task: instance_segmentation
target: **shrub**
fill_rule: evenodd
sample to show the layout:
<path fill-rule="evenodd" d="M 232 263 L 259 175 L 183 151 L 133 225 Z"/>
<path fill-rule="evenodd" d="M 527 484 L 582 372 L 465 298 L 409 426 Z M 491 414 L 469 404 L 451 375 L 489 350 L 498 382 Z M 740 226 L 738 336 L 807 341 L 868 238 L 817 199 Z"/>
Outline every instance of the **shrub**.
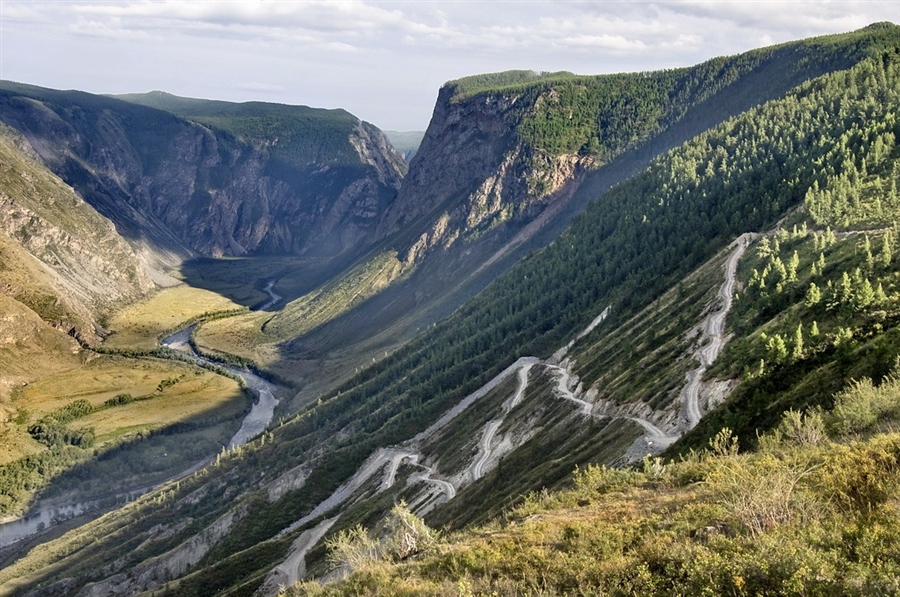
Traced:
<path fill-rule="evenodd" d="M 105 401 L 104 404 L 111 407 L 124 405 L 133 402 L 134 398 L 131 394 L 127 393 L 120 393 L 112 398 Z"/>
<path fill-rule="evenodd" d="M 776 430 L 776 434 L 798 445 L 818 445 L 827 439 L 825 421 L 820 409 L 813 409 L 806 413 L 790 409 L 783 414 L 782 419 Z"/>
<path fill-rule="evenodd" d="M 900 388 L 897 381 L 893 376 L 889 376 L 880 386 L 875 386 L 870 378 L 865 378 L 851 383 L 850 387 L 835 396 L 835 403 L 829 423 L 830 428 L 836 433 L 844 435 L 870 430 L 879 420 L 897 415 L 900 410 Z"/>
<path fill-rule="evenodd" d="M 328 553 L 327 560 L 334 569 L 342 569 L 348 573 L 358 570 L 378 559 L 378 544 L 360 524 L 351 529 L 342 530 L 327 539 L 325 543 Z"/>
<path fill-rule="evenodd" d="M 714 456 L 723 457 L 736 455 L 739 449 L 738 440 L 730 428 L 726 427 L 720 430 L 714 437 L 710 439 L 708 444 L 710 453 Z"/>
<path fill-rule="evenodd" d="M 828 462 L 819 476 L 822 491 L 842 508 L 853 512 L 868 513 L 874 512 L 900 491 L 900 435 L 894 434 L 875 438 L 864 444 L 854 444 L 837 447 L 837 453 Z"/>
<path fill-rule="evenodd" d="M 386 521 L 387 536 L 383 545 L 383 551 L 392 558 L 396 560 L 405 559 L 430 547 L 435 543 L 435 532 L 426 525 L 423 520 L 413 514 L 402 501 L 392 509 Z"/>
<path fill-rule="evenodd" d="M 735 520 L 754 535 L 788 522 L 814 519 L 821 510 L 821 505 L 807 492 L 800 487 L 800 482 L 812 472 L 814 467 L 782 462 L 768 455 L 752 461 L 730 458 L 723 461 L 721 466 L 710 475 L 707 482 L 717 497 L 717 501 L 727 509 Z"/>
<path fill-rule="evenodd" d="M 630 484 L 635 477 L 635 473 L 629 470 L 610 468 L 604 465 L 589 465 L 584 469 L 576 468 L 574 475 L 574 481 L 576 488 L 583 491 L 594 492 L 601 494 L 623 488 Z"/>

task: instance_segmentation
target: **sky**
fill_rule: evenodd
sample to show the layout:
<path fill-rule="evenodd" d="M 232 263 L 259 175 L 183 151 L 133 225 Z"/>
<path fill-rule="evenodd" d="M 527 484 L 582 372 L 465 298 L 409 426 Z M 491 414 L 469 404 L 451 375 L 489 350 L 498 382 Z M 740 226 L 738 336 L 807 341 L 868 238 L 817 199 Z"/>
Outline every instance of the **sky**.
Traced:
<path fill-rule="evenodd" d="M 238 101 L 265 101 L 328 108 L 343 108 L 385 130 L 425 130 L 441 84 L 467 75 L 516 69 L 597 74 L 653 70 L 697 64 L 707 59 L 810 36 L 850 31 L 881 20 L 900 24 L 900 0 L 777 1 L 773 0 L 733 1 L 508 0 L 408 1 L 337 0 L 0 0 L 0 78 L 46 87 L 115 94 L 161 90 L 182 96 Z"/>

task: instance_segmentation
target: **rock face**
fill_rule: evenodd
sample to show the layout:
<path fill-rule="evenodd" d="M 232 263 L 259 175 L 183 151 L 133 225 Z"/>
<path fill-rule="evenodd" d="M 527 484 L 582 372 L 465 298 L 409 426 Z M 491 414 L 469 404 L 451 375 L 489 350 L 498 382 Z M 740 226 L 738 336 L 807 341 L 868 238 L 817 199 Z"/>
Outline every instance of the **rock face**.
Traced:
<path fill-rule="evenodd" d="M 120 237 L 111 223 L 83 201 L 64 182 L 47 170 L 35 159 L 27 142 L 6 127 L 0 127 L 0 292 L 25 305 L 54 327 L 83 341 L 93 342 L 97 338 L 95 325 L 98 315 L 114 306 L 133 301 L 155 288 L 151 270 L 131 246 Z"/>
<path fill-rule="evenodd" d="M 548 155 L 521 141 L 517 132 L 523 114 L 532 108 L 533 98 L 514 93 L 481 94 L 467 99 L 458 98 L 453 84 L 449 84 L 440 90 L 432 119 L 396 201 L 389 208 L 379 226 L 379 234 L 386 235 L 408 228 L 421 229 L 424 222 L 429 223 L 423 231 L 400 247 L 401 257 L 408 266 L 417 263 L 432 249 L 449 247 L 461 240 L 472 241 L 488 233 L 502 237 L 539 217 L 547 207 L 571 194 L 592 162 L 592 157 L 569 154 Z M 534 168 L 535 162 L 541 162 L 541 168 Z"/>
<path fill-rule="evenodd" d="M 236 117 L 219 127 L 201 124 L 164 111 L 111 98 L 11 84 L 0 86 L 0 120 L 21 132 L 44 163 L 68 183 L 97 210 L 114 222 L 119 232 L 130 241 L 152 247 L 156 253 L 223 255 L 242 255 L 249 252 L 312 254 L 320 257 L 354 253 L 372 241 L 378 214 L 394 199 L 406 166 L 378 129 L 347 114 L 303 115 L 308 152 L 312 159 L 279 159 L 279 138 L 232 134 L 227 127 Z M 265 119 L 265 104 L 253 117 Z M 327 140 L 314 147 L 318 135 Z"/>

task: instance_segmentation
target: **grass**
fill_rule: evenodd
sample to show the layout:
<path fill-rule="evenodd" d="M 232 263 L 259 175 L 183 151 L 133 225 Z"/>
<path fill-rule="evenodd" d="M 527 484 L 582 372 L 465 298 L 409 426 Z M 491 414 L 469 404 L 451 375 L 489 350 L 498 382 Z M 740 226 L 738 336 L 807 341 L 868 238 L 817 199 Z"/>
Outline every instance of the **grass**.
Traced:
<path fill-rule="evenodd" d="M 179 376 L 179 382 L 158 394 L 151 393 L 151 398 L 97 411 L 76 421 L 76 427 L 94 427 L 99 442 L 119 437 L 123 433 L 131 434 L 143 429 L 161 428 L 174 422 L 187 421 L 195 417 L 210 416 L 237 416 L 247 407 L 245 396 L 235 381 L 204 370 L 198 370 L 188 366 L 180 366 L 168 372 Z M 152 384 L 154 379 L 153 372 L 145 372 L 144 379 L 137 384 L 143 386 L 147 380 Z"/>
<path fill-rule="evenodd" d="M 251 312 L 244 315 L 219 319 L 205 322 L 196 329 L 194 339 L 200 348 L 212 351 L 218 351 L 240 356 L 251 360 L 262 367 L 266 367 L 278 361 L 281 355 L 276 345 L 260 331 L 261 326 L 271 315 L 263 312 Z"/>
<path fill-rule="evenodd" d="M 900 483 L 900 434 L 888 433 L 861 439 L 835 437 L 810 443 L 774 437 L 766 451 L 745 455 L 718 453 L 710 449 L 684 460 L 641 471 L 622 471 L 593 466 L 575 472 L 573 486 L 559 492 L 532 494 L 498 521 L 449 535 L 422 554 L 404 561 L 374 560 L 336 584 L 302 583 L 286 591 L 285 595 L 390 594 L 417 595 L 849 595 L 896 594 L 900 586 L 897 531 L 900 520 L 900 505 L 895 496 Z"/>
<path fill-rule="evenodd" d="M 103 344 L 107 347 L 117 349 L 142 349 L 149 350 L 156 347 L 160 335 L 179 326 L 183 322 L 207 312 L 236 309 L 242 307 L 237 302 L 211 291 L 186 285 L 181 285 L 164 289 L 148 298 L 124 308 L 113 315 L 108 322 L 108 327 L 112 333 Z"/>
<path fill-rule="evenodd" d="M 18 427 L 23 429 L 29 424 L 77 399 L 86 399 L 98 410 L 70 424 L 77 428 L 94 427 L 99 445 L 141 432 L 200 417 L 234 417 L 246 408 L 246 396 L 234 380 L 186 364 L 152 359 L 131 359 L 113 356 L 99 357 L 80 367 L 46 377 L 15 392 L 14 403 L 23 421 Z M 10 461 L 34 451 L 33 441 L 29 437 L 16 448 L 6 444 L 5 461 Z M 121 393 L 128 393 L 138 399 L 126 405 L 104 408 L 104 402 Z M 159 392 L 158 388 L 161 381 L 174 378 L 179 381 Z M 23 440 L 27 433 L 14 433 Z"/>

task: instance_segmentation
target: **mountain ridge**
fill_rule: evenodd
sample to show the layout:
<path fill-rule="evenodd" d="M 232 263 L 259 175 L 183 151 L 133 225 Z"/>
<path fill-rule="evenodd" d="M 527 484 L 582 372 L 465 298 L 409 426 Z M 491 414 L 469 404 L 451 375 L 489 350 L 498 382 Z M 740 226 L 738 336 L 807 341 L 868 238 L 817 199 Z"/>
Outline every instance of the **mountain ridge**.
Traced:
<path fill-rule="evenodd" d="M 213 255 L 241 255 L 251 251 L 294 253 L 313 251 L 325 255 L 353 254 L 365 240 L 367 223 L 380 203 L 390 200 L 402 176 L 402 162 L 378 130 L 341 111 L 341 131 L 335 130 L 328 119 L 304 124 L 312 131 L 322 129 L 330 136 L 306 148 L 289 142 L 284 150 L 268 147 L 252 134 L 243 142 L 227 127 L 209 128 L 203 124 L 187 122 L 173 113 L 112 98 L 48 90 L 17 84 L 3 83 L 0 118 L 22 131 L 46 162 L 117 225 L 123 235 L 138 243 L 142 238 L 154 249 L 189 257 L 193 251 Z M 300 107 L 255 104 L 247 108 L 237 104 L 225 104 L 257 112 L 243 121 L 250 132 L 269 112 L 284 113 L 298 126 L 307 122 L 291 114 L 324 113 Z M 295 158 L 294 154 L 326 157 L 322 164 Z M 53 144 L 63 133 L 68 142 L 64 148 Z M 316 139 L 301 128 L 300 138 Z M 211 102 L 201 102 L 208 112 Z"/>

